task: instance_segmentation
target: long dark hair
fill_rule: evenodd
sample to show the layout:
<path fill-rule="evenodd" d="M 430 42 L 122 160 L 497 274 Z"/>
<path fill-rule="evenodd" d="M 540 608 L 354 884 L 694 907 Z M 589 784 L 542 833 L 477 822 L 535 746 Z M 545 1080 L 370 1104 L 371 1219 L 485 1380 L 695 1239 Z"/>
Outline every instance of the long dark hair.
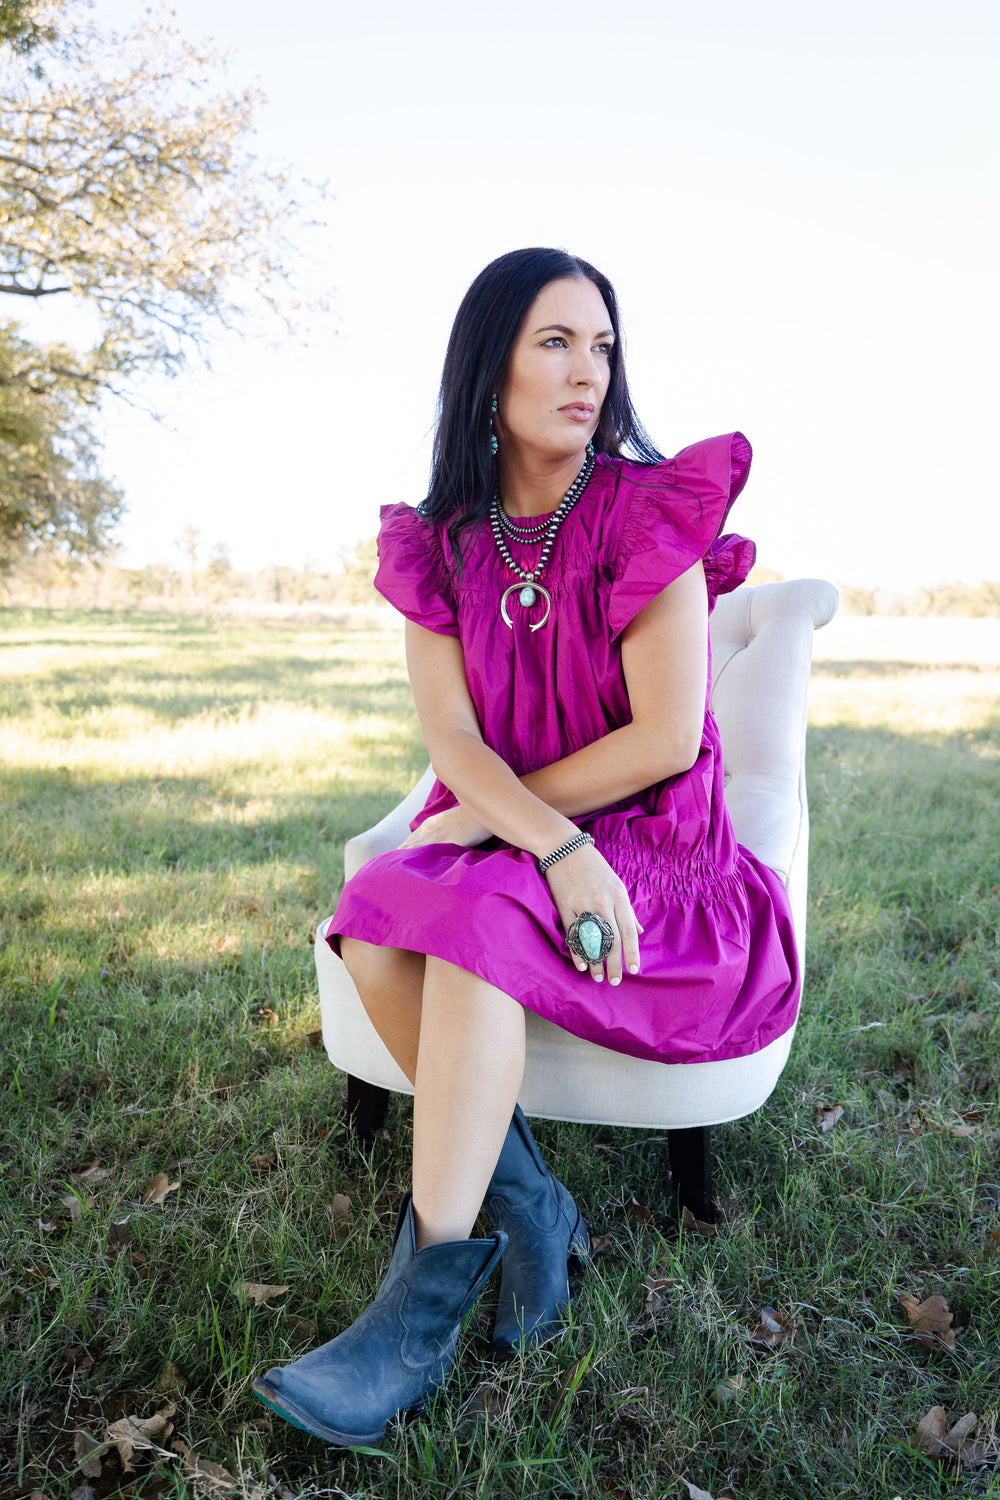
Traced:
<path fill-rule="evenodd" d="M 535 247 L 509 252 L 490 263 L 477 277 L 463 299 L 452 328 L 442 374 L 429 492 L 418 511 L 430 523 L 445 524 L 456 556 L 462 558 L 462 533 L 484 519 L 497 484 L 497 463 L 490 450 L 492 396 L 502 384 L 513 346 L 531 306 L 547 284 L 560 279 L 588 279 L 602 295 L 615 336 L 610 358 L 610 381 L 593 441 L 597 451 L 621 458 L 625 447 L 640 461 L 654 463 L 662 458 L 638 420 L 628 390 L 617 299 L 611 282 L 592 265 L 561 250 Z"/>

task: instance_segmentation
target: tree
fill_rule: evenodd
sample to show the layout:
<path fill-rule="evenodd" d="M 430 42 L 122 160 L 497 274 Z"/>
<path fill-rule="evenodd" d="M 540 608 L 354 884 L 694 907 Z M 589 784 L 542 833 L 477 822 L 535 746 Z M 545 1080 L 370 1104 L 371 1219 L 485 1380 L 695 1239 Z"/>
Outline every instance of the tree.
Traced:
<path fill-rule="evenodd" d="M 122 35 L 100 29 L 83 0 L 0 0 L 0 293 L 12 306 L 54 298 L 82 300 L 96 312 L 99 332 L 91 349 L 39 349 L 32 379 L 43 384 L 62 420 L 78 419 L 108 391 L 126 394 L 132 377 L 147 369 L 176 373 L 192 353 L 203 351 L 214 326 L 244 329 L 276 314 L 287 318 L 294 307 L 290 271 L 306 217 L 288 173 L 263 168 L 247 147 L 261 95 L 254 88 L 234 93 L 220 86 L 222 58 L 185 41 L 164 22 L 149 18 Z M 22 330 L 10 323 L 0 326 L 23 354 Z M 93 431 L 84 423 L 82 445 L 93 457 Z M 71 389 L 77 392 L 77 406 L 66 405 Z M 68 430 L 68 446 L 81 446 Z"/>
<path fill-rule="evenodd" d="M 122 493 L 99 473 L 99 446 L 91 426 L 91 405 L 83 398 L 77 381 L 58 374 L 59 368 L 72 360 L 72 352 L 53 345 L 41 350 L 0 324 L 0 567 L 7 566 L 26 550 L 58 538 L 71 555 L 96 555 L 106 550 L 123 509 Z"/>

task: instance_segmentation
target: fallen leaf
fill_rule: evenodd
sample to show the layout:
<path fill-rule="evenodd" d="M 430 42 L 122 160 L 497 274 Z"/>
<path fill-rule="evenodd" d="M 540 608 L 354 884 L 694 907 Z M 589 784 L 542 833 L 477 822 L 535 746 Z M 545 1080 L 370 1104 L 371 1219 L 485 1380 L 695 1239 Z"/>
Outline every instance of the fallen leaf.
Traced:
<path fill-rule="evenodd" d="M 975 1413 L 968 1413 L 957 1421 L 950 1431 L 946 1432 L 947 1420 L 944 1410 L 939 1406 L 934 1406 L 918 1423 L 914 1435 L 914 1446 L 927 1457 L 936 1458 L 961 1454 L 968 1438 L 975 1429 L 978 1419 Z"/>
<path fill-rule="evenodd" d="M 827 1134 L 831 1132 L 843 1116 L 845 1111 L 843 1105 L 838 1104 L 834 1106 L 824 1106 L 818 1110 L 816 1120 L 817 1129 L 822 1133 Z"/>
<path fill-rule="evenodd" d="M 58 1220 L 44 1221 L 38 1217 L 37 1224 L 39 1229 L 46 1233 L 56 1231 L 60 1226 Z"/>
<path fill-rule="evenodd" d="M 713 1388 L 712 1396 L 717 1405 L 724 1407 L 732 1402 L 740 1393 L 744 1385 L 744 1377 L 740 1375 L 735 1375 L 724 1379 Z"/>
<path fill-rule="evenodd" d="M 197 1490 L 208 1496 L 219 1497 L 234 1493 L 239 1487 L 236 1480 L 226 1469 L 210 1460 L 197 1457 L 182 1440 L 178 1439 L 172 1443 L 173 1450 L 181 1456 L 184 1470 L 188 1474 Z"/>
<path fill-rule="evenodd" d="M 182 1395 L 186 1387 L 186 1381 L 179 1369 L 173 1361 L 167 1360 L 160 1375 L 157 1387 L 157 1391 L 162 1394 L 168 1394 L 175 1391 Z"/>
<path fill-rule="evenodd" d="M 242 1300 L 259 1306 L 271 1299 L 290 1290 L 290 1285 L 257 1284 L 246 1282 L 241 1282 L 237 1290 Z"/>
<path fill-rule="evenodd" d="M 73 1446 L 74 1455 L 79 1465 L 81 1474 L 86 1478 L 98 1478 L 103 1470 L 100 1455 L 101 1445 L 89 1434 L 82 1430 L 78 1430 L 74 1435 Z"/>
<path fill-rule="evenodd" d="M 594 1256 L 606 1253 L 610 1250 L 613 1243 L 613 1236 L 610 1234 L 602 1235 L 591 1235 L 591 1255 Z M 1000 1240 L 1000 1234 L 997 1239 Z"/>
<path fill-rule="evenodd" d="M 49 1500 L 49 1498 L 45 1491 L 38 1490 L 33 1490 L 30 1495 L 29 1500 Z"/>
<path fill-rule="evenodd" d="M 94 1362 L 93 1358 L 86 1349 L 76 1345 L 71 1345 L 64 1349 L 63 1360 L 69 1369 L 72 1377 L 85 1375 L 93 1366 Z"/>
<path fill-rule="evenodd" d="M 681 1284 L 679 1278 L 659 1276 L 648 1274 L 643 1279 L 643 1284 L 646 1290 L 646 1300 L 647 1308 L 652 1312 L 658 1310 L 667 1295 Z"/>
<path fill-rule="evenodd" d="M 641 1226 L 651 1223 L 654 1219 L 654 1215 L 648 1206 L 640 1203 L 633 1197 L 628 1207 L 629 1216 L 634 1224 Z"/>
<path fill-rule="evenodd" d="M 700 1488 L 689 1481 L 685 1479 L 681 1481 L 687 1486 L 689 1494 L 689 1500 L 713 1500 L 713 1496 L 708 1492 Z"/>
<path fill-rule="evenodd" d="M 82 1200 L 73 1192 L 60 1199 L 60 1203 L 68 1209 L 71 1221 L 75 1222 L 81 1218 L 85 1208 L 93 1207 L 94 1199 L 92 1194 L 86 1194 Z"/>
<path fill-rule="evenodd" d="M 953 1350 L 956 1345 L 956 1336 L 951 1327 L 953 1316 L 946 1299 L 939 1295 L 932 1296 L 918 1304 L 914 1298 L 900 1294 L 898 1299 L 917 1338 L 924 1347 L 933 1348 L 940 1343 Z"/>
<path fill-rule="evenodd" d="M 322 1028 L 305 1033 L 305 1037 L 307 1042 L 310 1047 L 318 1047 L 322 1045 L 323 1039 L 323 1035 Z"/>
<path fill-rule="evenodd" d="M 316 1323 L 296 1317 L 289 1320 L 289 1329 L 295 1338 L 302 1342 L 314 1342 L 317 1335 Z"/>
<path fill-rule="evenodd" d="M 335 1232 L 338 1237 L 342 1237 L 348 1233 L 353 1221 L 353 1207 L 350 1198 L 346 1195 L 337 1193 L 329 1207 L 328 1212 L 333 1223 Z"/>
<path fill-rule="evenodd" d="M 106 1429 L 106 1438 L 117 1447 L 123 1471 L 127 1473 L 134 1472 L 133 1458 L 136 1451 L 151 1450 L 169 1458 L 169 1452 L 153 1439 L 161 1438 L 165 1441 L 174 1430 L 171 1419 L 177 1410 L 175 1402 L 170 1404 L 149 1418 L 127 1416 L 112 1424 Z"/>
<path fill-rule="evenodd" d="M 249 1161 L 250 1168 L 255 1174 L 262 1175 L 276 1169 L 278 1165 L 277 1154 L 272 1151 L 251 1157 Z"/>
<path fill-rule="evenodd" d="M 279 1019 L 279 1013 L 274 1011 L 272 1008 L 265 1006 L 260 1008 L 258 1013 L 263 1021 L 267 1024 L 272 1025 L 276 1024 Z"/>
<path fill-rule="evenodd" d="M 107 1180 L 114 1175 L 114 1169 L 105 1169 L 100 1166 L 99 1160 L 95 1159 L 91 1166 L 78 1173 L 70 1174 L 70 1179 L 86 1186 L 97 1185 Z"/>
<path fill-rule="evenodd" d="M 719 1228 L 716 1224 L 698 1219 L 685 1204 L 682 1211 L 682 1226 L 687 1233 L 705 1237 L 711 1237 L 717 1234 Z"/>
<path fill-rule="evenodd" d="M 132 1234 L 126 1227 L 128 1219 L 120 1221 L 113 1221 L 109 1228 L 105 1252 L 105 1259 L 111 1261 L 118 1257 L 132 1242 Z"/>
<path fill-rule="evenodd" d="M 773 1349 L 796 1342 L 804 1333 L 803 1325 L 794 1320 L 782 1317 L 770 1306 L 761 1309 L 761 1323 L 749 1334 L 752 1341 Z"/>
<path fill-rule="evenodd" d="M 176 1191 L 180 1186 L 179 1181 L 171 1182 L 167 1173 L 159 1172 L 148 1184 L 140 1201 L 145 1205 L 153 1205 L 161 1203 L 169 1193 Z"/>
<path fill-rule="evenodd" d="M 84 1484 L 79 1486 L 70 1493 L 70 1500 L 94 1500 L 95 1493 L 92 1487 L 88 1484 Z"/>
<path fill-rule="evenodd" d="M 221 938 L 217 944 L 217 952 L 221 954 L 228 953 L 234 953 L 238 951 L 240 946 L 238 937 L 234 934 L 228 933 Z"/>
<path fill-rule="evenodd" d="M 993 1229 L 990 1232 L 991 1239 L 998 1250 L 1000 1250 L 1000 1230 Z"/>

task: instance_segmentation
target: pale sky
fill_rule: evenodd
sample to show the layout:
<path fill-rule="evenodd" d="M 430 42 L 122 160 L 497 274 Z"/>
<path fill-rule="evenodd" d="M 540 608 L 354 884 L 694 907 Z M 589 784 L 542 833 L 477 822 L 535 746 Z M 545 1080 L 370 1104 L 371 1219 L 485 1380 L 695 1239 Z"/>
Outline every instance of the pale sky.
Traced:
<path fill-rule="evenodd" d="M 257 147 L 328 183 L 333 193 L 317 276 L 333 293 L 333 313 L 304 345 L 218 344 L 211 374 L 195 370 L 154 390 L 169 427 L 122 408 L 108 409 L 106 463 L 128 492 L 124 562 L 181 561 L 173 542 L 190 520 L 206 544 L 227 543 L 237 567 L 331 565 L 343 547 L 376 531 L 379 505 L 424 496 L 437 383 L 450 322 L 468 283 L 493 256 L 524 244 L 558 244 L 594 262 L 615 282 L 622 305 L 634 404 L 665 454 L 713 433 L 742 428 L 756 449 L 753 476 L 729 523 L 758 541 L 759 562 L 783 573 L 908 589 L 923 583 L 1000 577 L 1000 509 L 992 448 L 997 410 L 998 127 L 1000 7 L 992 0 L 844 0 L 835 7 L 794 0 L 507 1 L 490 7 L 457 0 L 358 4 L 358 0 L 173 0 L 178 28 L 233 48 L 232 81 L 259 80 L 268 96 Z M 119 25 L 135 12 L 124 0 L 96 0 L 96 14 Z"/>

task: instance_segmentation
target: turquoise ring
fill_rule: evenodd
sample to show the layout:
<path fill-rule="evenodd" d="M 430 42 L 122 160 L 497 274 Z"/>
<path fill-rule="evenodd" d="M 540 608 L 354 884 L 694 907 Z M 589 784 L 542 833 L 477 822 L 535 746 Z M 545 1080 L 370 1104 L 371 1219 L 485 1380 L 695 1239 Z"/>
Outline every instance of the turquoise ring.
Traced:
<path fill-rule="evenodd" d="M 589 911 L 580 914 L 571 925 L 566 935 L 566 943 L 570 952 L 590 965 L 600 964 L 608 955 L 614 946 L 614 928 L 606 919 Z"/>

